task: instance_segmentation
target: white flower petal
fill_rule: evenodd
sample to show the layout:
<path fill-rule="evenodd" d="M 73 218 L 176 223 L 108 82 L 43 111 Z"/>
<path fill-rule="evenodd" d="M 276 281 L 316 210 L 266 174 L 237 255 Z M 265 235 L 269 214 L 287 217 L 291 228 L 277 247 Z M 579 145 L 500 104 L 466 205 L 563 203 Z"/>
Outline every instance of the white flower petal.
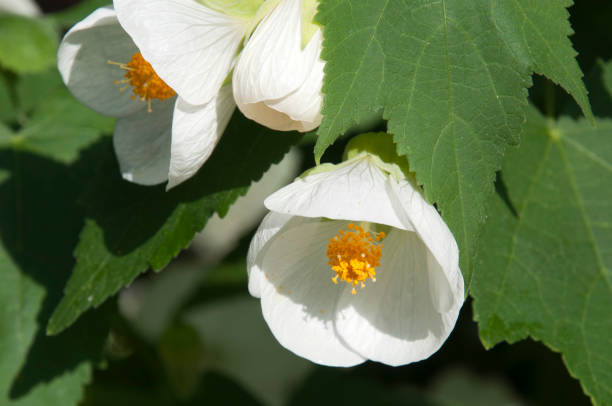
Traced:
<path fill-rule="evenodd" d="M 58 52 L 58 68 L 66 85 L 74 96 L 89 107 L 102 114 L 117 117 L 122 117 L 146 109 L 146 104 L 136 100 L 130 100 L 133 93 L 130 88 L 120 92 L 121 85 L 116 85 L 112 82 L 123 80 L 126 71 L 115 65 L 109 64 L 108 60 L 126 64 L 138 50 L 128 35 L 120 26 L 112 6 L 100 8 L 78 23 L 66 34 L 61 43 Z"/>
<path fill-rule="evenodd" d="M 376 282 L 367 281 L 365 289 L 359 289 L 355 296 L 346 289 L 339 300 L 335 325 L 338 333 L 350 347 L 366 358 L 394 366 L 406 364 L 427 358 L 440 348 L 454 327 L 461 304 L 457 304 L 446 313 L 440 314 L 433 305 L 430 296 L 427 257 L 427 249 L 415 233 L 397 230 L 392 230 L 384 241 L 381 264 L 377 271 Z"/>
<path fill-rule="evenodd" d="M 374 165 L 367 156 L 342 164 L 330 171 L 309 175 L 302 179 L 298 179 L 291 184 L 279 190 L 267 198 L 264 203 L 269 210 L 293 215 L 309 217 L 324 217 L 332 219 L 371 222 L 389 225 L 397 228 L 411 230 L 411 226 L 402 222 L 397 216 L 396 210 L 392 206 L 386 189 L 387 175 Z"/>
<path fill-rule="evenodd" d="M 25 16 L 30 17 L 35 17 L 41 14 L 41 10 L 35 2 L 31 0 L 0 0 L 0 13 L 7 12 Z"/>
<path fill-rule="evenodd" d="M 171 130 L 172 116 L 175 102 L 173 98 L 168 100 L 152 102 L 152 112 L 142 111 L 118 120 L 113 137 L 113 143 L 123 177 L 129 181 L 144 185 L 152 185 L 161 183 L 167 180 L 170 158 Z"/>
<path fill-rule="evenodd" d="M 233 79 L 234 94 L 238 106 L 245 116 L 271 128 L 282 131 L 295 130 L 306 132 L 318 127 L 321 120 L 320 111 L 322 100 L 321 91 L 324 63 L 320 60 L 321 40 L 321 30 L 317 31 L 304 50 L 301 49 L 301 0 L 283 0 L 260 24 L 253 34 L 242 52 L 235 69 Z"/>
<path fill-rule="evenodd" d="M 326 252 L 328 239 L 337 232 L 339 222 L 321 221 L 307 218 L 305 222 L 291 228 L 291 221 L 269 242 L 261 263 L 261 268 L 265 275 L 260 281 L 261 304 L 264 317 L 276 339 L 285 347 L 298 355 L 320 364 L 332 366 L 350 366 L 363 362 L 364 358 L 349 349 L 339 338 L 334 329 L 334 317 L 338 296 L 343 288 L 333 284 L 331 280 L 332 272 L 327 264 Z"/>
<path fill-rule="evenodd" d="M 261 267 L 261 262 L 263 258 L 263 250 L 269 240 L 273 238 L 278 232 L 293 216 L 273 212 L 269 212 L 264 218 L 258 228 L 250 243 L 247 258 L 248 288 L 251 295 L 258 298 L 261 296 L 260 281 L 264 276 Z"/>
<path fill-rule="evenodd" d="M 195 174 L 209 157 L 223 134 L 235 108 L 230 84 L 222 87 L 216 97 L 206 104 L 197 106 L 191 105 L 180 98 L 177 101 L 172 124 L 172 138 L 170 163 L 167 190 L 183 182 Z"/>
<path fill-rule="evenodd" d="M 208 103 L 217 93 L 231 70 L 239 46 L 245 33 L 246 25 L 244 21 L 213 10 L 194 0 L 114 0 L 120 22 L 136 43 L 143 56 L 153 67 L 158 75 L 185 100 L 190 104 L 196 105 Z"/>
<path fill-rule="evenodd" d="M 311 66 L 304 66 L 301 47 L 301 0 L 282 0 L 276 8 L 261 21 L 259 25 L 246 44 L 236 65 L 233 80 L 236 100 L 240 104 L 253 103 L 264 100 L 281 98 L 294 91 L 302 84 Z"/>
<path fill-rule="evenodd" d="M 306 79 L 297 90 L 280 99 L 267 101 L 265 104 L 275 111 L 285 115 L 295 122 L 293 129 L 303 132 L 311 131 L 320 125 L 322 118 L 321 112 L 322 102 L 322 95 L 321 91 L 324 74 L 324 62 L 320 59 L 320 55 L 322 44 L 322 36 L 320 28 L 314 35 L 304 51 L 304 57 L 312 62 L 312 68 L 308 73 Z M 263 121 L 262 124 L 269 125 Z"/>
<path fill-rule="evenodd" d="M 419 191 L 408 181 L 397 182 L 389 177 L 388 184 L 388 190 L 391 201 L 403 223 L 408 227 L 412 227 L 423 241 L 429 252 L 428 263 L 431 294 L 434 305 L 440 312 L 446 312 L 458 304 L 462 304 L 464 300 L 464 281 L 458 264 L 459 256 L 458 247 L 454 238 L 448 227 L 433 205 L 428 204 Z"/>

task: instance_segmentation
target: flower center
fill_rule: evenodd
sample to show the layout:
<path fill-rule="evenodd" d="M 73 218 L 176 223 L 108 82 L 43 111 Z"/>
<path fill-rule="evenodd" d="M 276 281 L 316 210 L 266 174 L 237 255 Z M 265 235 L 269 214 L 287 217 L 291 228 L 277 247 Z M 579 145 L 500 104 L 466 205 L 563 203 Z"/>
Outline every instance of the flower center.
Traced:
<path fill-rule="evenodd" d="M 381 251 L 383 244 L 377 243 L 386 236 L 384 232 L 376 233 L 374 237 L 360 225 L 356 225 L 350 223 L 347 230 L 339 230 L 337 235 L 329 240 L 328 249 L 326 254 L 329 259 L 328 263 L 336 275 L 332 278 L 333 283 L 337 284 L 339 279 L 353 285 L 351 294 L 356 294 L 355 286 L 360 285 L 363 289 L 365 286 L 364 281 L 369 278 L 374 282 L 376 281 L 375 274 L 376 276 L 375 268 L 380 265 Z"/>
<path fill-rule="evenodd" d="M 151 112 L 151 100 L 154 99 L 164 100 L 172 97 L 176 95 L 175 91 L 166 84 L 156 73 L 149 62 L 144 59 L 140 52 L 134 53 L 129 63 L 120 63 L 112 61 L 107 62 L 118 66 L 126 71 L 124 80 L 118 81 L 114 81 L 114 84 L 130 83 L 119 90 L 123 91 L 131 85 L 133 88 L 134 95 L 131 96 L 134 101 L 137 97 L 142 101 L 146 101 L 148 105 L 148 111 Z"/>

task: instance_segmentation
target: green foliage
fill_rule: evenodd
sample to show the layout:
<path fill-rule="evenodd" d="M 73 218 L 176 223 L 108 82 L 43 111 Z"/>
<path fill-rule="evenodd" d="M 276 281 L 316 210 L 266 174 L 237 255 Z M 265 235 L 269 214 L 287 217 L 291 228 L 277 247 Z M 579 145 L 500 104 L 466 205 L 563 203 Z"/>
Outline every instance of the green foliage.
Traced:
<path fill-rule="evenodd" d="M 400 154 L 408 156 L 410 164 L 430 201 L 436 202 L 445 220 L 453 232 L 461 250 L 461 268 L 469 285 L 474 250 L 485 215 L 485 202 L 493 188 L 495 171 L 499 169 L 506 146 L 518 143 L 526 105 L 526 97 L 532 71 L 543 74 L 559 83 L 574 96 L 588 117 L 591 113 L 580 71 L 574 58 L 575 54 L 567 35 L 571 33 L 565 8 L 572 3 L 564 0 L 539 2 L 495 0 L 465 1 L 432 1 L 372 0 L 356 3 L 349 0 L 321 0 L 318 18 L 325 27 L 323 58 L 326 62 L 324 116 L 314 152 L 319 159 L 327 147 L 354 122 L 358 122 L 373 111 L 382 110 Z"/>
<path fill-rule="evenodd" d="M 57 92 L 38 105 L 30 104 L 31 115 L 22 115 L 23 128 L 16 132 L 2 125 L 0 129 L 0 170 L 6 175 L 0 178 L 0 345 L 0 405 L 76 405 L 81 399 L 83 385 L 90 381 L 93 363 L 98 361 L 106 334 L 105 317 L 99 312 L 84 319 L 60 336 L 51 338 L 45 335 L 44 326 L 61 297 L 61 290 L 75 261 L 71 255 L 83 221 L 83 213 L 76 201 L 90 174 L 93 148 L 84 153 L 81 160 L 76 160 L 79 150 L 100 135 L 104 121 L 72 100 L 67 101 L 65 93 Z M 23 111 L 27 103 L 19 99 L 15 110 Z M 62 105 L 61 111 L 51 107 Z M 73 115 L 79 119 L 65 119 Z"/>
<path fill-rule="evenodd" d="M 472 284 L 475 318 L 479 323 L 481 339 L 488 348 L 503 339 L 513 343 L 528 336 L 542 341 L 552 349 L 561 352 L 571 374 L 579 379 L 586 393 L 599 405 L 612 404 L 612 353 L 610 346 L 612 295 L 612 215 L 610 208 L 612 193 L 609 180 L 612 170 L 612 120 L 598 119 L 596 129 L 583 119 L 576 121 L 565 117 L 555 122 L 543 118 L 535 109 L 530 109 L 521 148 L 508 151 L 503 167 L 503 193 L 493 199 L 481 241 Z"/>
<path fill-rule="evenodd" d="M 150 267 L 156 271 L 160 270 L 183 249 L 187 247 L 195 234 L 202 229 L 214 211 L 223 216 L 237 197 L 245 193 L 252 182 L 260 178 L 271 163 L 279 161 L 292 145 L 300 141 L 297 134 L 275 132 L 262 127 L 240 115 L 236 114 L 212 156 L 194 178 L 167 193 L 164 187 L 142 187 L 121 180 L 115 161 L 110 150 L 105 162 L 85 199 L 89 204 L 86 224 L 81 233 L 80 240 L 75 252 L 77 263 L 65 291 L 65 296 L 49 322 L 48 330 L 49 334 L 57 334 L 74 322 L 81 313 L 93 306 L 98 306 L 122 287 L 129 285 L 136 277 Z"/>
<path fill-rule="evenodd" d="M 30 72 L 41 72 L 55 64 L 58 41 L 58 35 L 50 21 L 35 19 L 12 15 L 0 15 L 0 65 L 10 70 L 21 73 Z"/>
<path fill-rule="evenodd" d="M 102 133 L 111 133 L 114 123 L 114 119 L 102 116 L 94 112 L 74 99 L 63 85 L 58 73 L 54 71 L 46 74 L 22 76 L 16 86 L 16 91 L 19 101 L 19 110 L 23 127 L 12 137 L 12 143 L 14 147 L 69 163 L 76 159 L 80 150 L 94 141 Z"/>
<path fill-rule="evenodd" d="M 15 113 L 14 110 L 14 103 L 11 96 L 9 88 L 9 84 L 4 76 L 0 75 L 0 121 L 7 121 L 13 118 Z"/>
<path fill-rule="evenodd" d="M 503 381 L 447 368 L 448 357 L 466 357 L 478 371 L 485 365 L 472 360 L 474 335 L 465 335 L 469 311 L 441 352 L 420 364 L 394 370 L 373 364 L 347 370 L 318 368 L 280 347 L 266 328 L 258 302 L 246 296 L 245 256 L 249 235 L 225 262 L 204 270 L 194 248 L 164 275 L 153 275 L 124 297 L 142 306 L 130 321 L 110 312 L 113 303 L 93 311 L 148 269 L 161 270 L 187 246 L 215 212 L 223 216 L 235 201 L 300 139 L 299 134 L 272 132 L 236 114 L 212 157 L 193 179 L 172 190 L 134 185 L 121 180 L 110 136 L 115 120 L 94 113 L 71 97 L 55 68 L 59 34 L 109 0 L 85 0 L 66 10 L 38 18 L 0 15 L 0 404 L 32 406 L 214 404 L 312 404 L 455 405 L 523 404 L 514 392 L 521 379 L 512 379 L 512 389 Z M 588 98 L 570 39 L 569 0 L 361 0 L 320 0 L 318 19 L 325 29 L 323 56 L 326 61 L 324 119 L 316 137 L 315 160 L 342 134 L 380 129 L 381 116 L 393 138 L 390 148 L 408 160 L 429 200 L 436 203 L 460 244 L 462 269 L 474 300 L 474 314 L 485 347 L 530 337 L 560 353 L 569 370 L 597 406 L 612 404 L 611 340 L 612 278 L 612 187 L 612 64 L 596 60 L 610 54 L 609 4 L 572 7 L 572 24 L 583 29 L 575 37 L 591 94 Z M 532 357 L 529 351 L 509 360 L 515 353 L 507 345 L 487 353 L 534 387 L 559 379 L 560 361 L 536 369 L 549 358 Z M 526 102 L 533 72 L 540 75 L 530 99 L 550 116 L 545 118 Z M 556 393 L 555 401 L 577 395 L 571 381 Z M 306 150 L 315 142 L 314 133 L 301 139 Z M 520 389 L 542 400 L 547 388 L 532 391 Z M 561 87 L 538 87 L 547 78 Z M 551 100 L 562 87 L 570 96 Z M 409 387 L 432 370 L 441 372 Z M 563 105 L 571 95 L 576 105 Z M 566 117 L 552 118 L 560 110 Z"/>

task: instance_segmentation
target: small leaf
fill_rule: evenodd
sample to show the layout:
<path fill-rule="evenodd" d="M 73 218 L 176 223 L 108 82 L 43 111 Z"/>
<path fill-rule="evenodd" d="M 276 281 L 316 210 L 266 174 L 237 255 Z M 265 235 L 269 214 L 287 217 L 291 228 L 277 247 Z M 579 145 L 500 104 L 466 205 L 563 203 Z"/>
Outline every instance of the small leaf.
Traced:
<path fill-rule="evenodd" d="M 599 405 L 612 404 L 612 352 L 610 342 L 612 298 L 612 213 L 609 208 L 612 197 L 612 120 L 596 119 L 597 129 L 584 119 L 576 121 L 563 117 L 557 124 L 544 118 L 534 109 L 530 108 L 521 149 L 509 151 L 503 165 L 502 178 L 507 191 L 507 201 L 497 195 L 493 200 L 480 244 L 472 286 L 475 318 L 479 323 L 481 339 L 488 348 L 503 340 L 514 342 L 529 336 L 541 341 L 555 351 L 560 351 L 571 374 L 579 379 L 585 392 Z"/>
<path fill-rule="evenodd" d="M 54 65 L 56 61 L 56 55 L 58 43 L 58 36 L 52 23 L 44 20 L 34 19 L 13 15 L 0 15 L 0 65 L 8 69 L 19 73 L 32 72 L 40 72 Z"/>
<path fill-rule="evenodd" d="M 107 160 L 85 201 L 90 203 L 88 218 L 75 253 L 77 264 L 65 290 L 65 295 L 49 323 L 48 330 L 49 334 L 57 334 L 73 323 L 83 312 L 93 306 L 98 306 L 121 288 L 128 285 L 140 274 L 150 267 L 157 271 L 166 266 L 170 260 L 189 244 L 196 232 L 202 230 L 208 219 L 215 212 L 224 215 L 237 197 L 245 193 L 252 182 L 260 178 L 271 163 L 279 161 L 291 146 L 299 141 L 299 136 L 295 133 L 274 132 L 236 114 L 212 156 L 195 177 L 178 187 L 166 193 L 164 186 L 152 187 L 137 186 L 121 180 L 114 158 Z"/>
<path fill-rule="evenodd" d="M 23 129 L 16 135 L 21 148 L 68 163 L 76 159 L 80 150 L 93 142 L 103 133 L 108 134 L 112 132 L 114 119 L 101 116 L 79 103 L 69 94 L 62 92 L 51 99 L 42 104 Z"/>

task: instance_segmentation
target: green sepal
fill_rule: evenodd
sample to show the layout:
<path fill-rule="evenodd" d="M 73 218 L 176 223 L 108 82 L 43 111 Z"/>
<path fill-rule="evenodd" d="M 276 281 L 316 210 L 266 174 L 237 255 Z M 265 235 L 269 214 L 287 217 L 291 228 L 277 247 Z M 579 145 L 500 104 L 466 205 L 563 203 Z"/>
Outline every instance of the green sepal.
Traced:
<path fill-rule="evenodd" d="M 399 156 L 396 151 L 396 146 L 391 135 L 383 132 L 372 132 L 359 135 L 351 139 L 344 149 L 343 160 L 347 161 L 366 152 L 378 158 L 382 164 L 378 167 L 395 176 L 397 180 L 405 179 L 409 176 L 410 170 L 408 160 L 406 156 Z"/>
<path fill-rule="evenodd" d="M 395 145 L 390 134 L 382 132 L 374 133 L 367 133 L 361 134 L 351 139 L 345 148 L 343 155 L 343 162 L 336 164 L 327 163 L 321 164 L 307 170 L 300 175 L 299 178 L 304 178 L 308 176 L 333 170 L 348 164 L 357 159 L 361 159 L 366 155 L 381 170 L 391 175 L 397 180 L 408 180 L 416 186 L 416 181 L 413 174 L 410 173 L 408 159 L 404 156 L 398 156 L 395 150 Z"/>

